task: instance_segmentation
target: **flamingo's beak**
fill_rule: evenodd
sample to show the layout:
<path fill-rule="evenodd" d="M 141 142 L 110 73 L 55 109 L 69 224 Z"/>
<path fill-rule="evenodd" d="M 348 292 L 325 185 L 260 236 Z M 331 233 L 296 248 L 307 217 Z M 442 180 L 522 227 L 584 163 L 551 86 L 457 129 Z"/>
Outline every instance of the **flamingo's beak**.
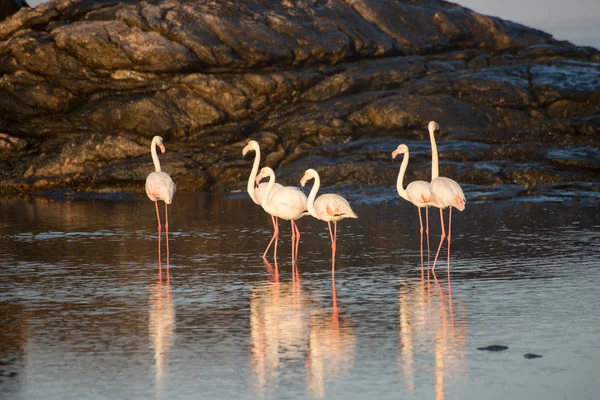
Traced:
<path fill-rule="evenodd" d="M 243 156 L 245 156 L 249 150 L 248 147 L 249 146 L 246 146 L 244 147 L 242 152 Z"/>
<path fill-rule="evenodd" d="M 165 149 L 166 150 L 164 145 L 162 144 L 160 145 L 159 146 L 159 147 L 161 151 L 161 153 L 165 153 Z"/>
<path fill-rule="evenodd" d="M 392 160 L 394 160 L 397 156 L 399 153 L 398 149 L 397 149 L 393 151 L 392 154 Z"/>
<path fill-rule="evenodd" d="M 259 173 L 256 178 L 255 180 L 255 184 L 258 186 L 261 181 L 263 178 L 263 177 L 262 173 Z"/>
<path fill-rule="evenodd" d="M 305 177 L 304 175 L 300 182 L 301 185 L 304 189 L 304 185 L 305 186 L 308 179 L 308 178 L 305 174 Z"/>

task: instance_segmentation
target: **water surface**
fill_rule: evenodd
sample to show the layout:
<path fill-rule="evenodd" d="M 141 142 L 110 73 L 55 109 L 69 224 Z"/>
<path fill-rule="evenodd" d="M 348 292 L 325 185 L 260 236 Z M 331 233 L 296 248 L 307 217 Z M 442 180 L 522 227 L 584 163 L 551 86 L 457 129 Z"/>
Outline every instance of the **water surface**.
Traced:
<path fill-rule="evenodd" d="M 298 280 L 291 275 L 288 223 L 282 223 L 279 263 L 264 263 L 261 256 L 270 235 L 270 219 L 245 196 L 178 194 L 170 211 L 170 254 L 168 275 L 163 237 L 159 272 L 155 211 L 151 202 L 143 197 L 114 201 L 0 200 L 0 399 L 77 399 L 318 398 L 361 399 L 372 398 L 503 399 L 507 398 L 594 399 L 600 389 L 597 372 L 600 361 L 599 264 L 600 223 L 597 203 L 512 201 L 468 204 L 464 213 L 454 212 L 452 244 L 452 281 L 448 281 L 444 254 L 435 280 L 420 268 L 417 210 L 406 203 L 353 205 L 360 219 L 340 222 L 336 275 L 332 281 L 326 224 L 306 218 L 297 223 L 302 233 Z M 439 214 L 432 213 L 432 249 L 439 239 Z M 504 352 L 491 352 L 476 350 L 489 345 L 509 346 Z M 540 354 L 543 358 L 525 359 L 527 353 Z"/>

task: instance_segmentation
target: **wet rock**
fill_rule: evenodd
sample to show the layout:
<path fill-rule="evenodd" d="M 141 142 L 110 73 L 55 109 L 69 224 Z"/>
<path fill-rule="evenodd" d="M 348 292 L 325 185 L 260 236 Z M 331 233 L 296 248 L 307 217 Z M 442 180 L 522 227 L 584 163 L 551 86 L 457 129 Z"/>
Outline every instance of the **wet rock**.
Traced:
<path fill-rule="evenodd" d="M 524 358 L 528 359 L 532 359 L 544 357 L 541 355 L 534 354 L 530 353 L 528 353 L 524 355 Z"/>
<path fill-rule="evenodd" d="M 1 21 L 10 16 L 16 12 L 23 7 L 30 7 L 25 0 L 3 0 L 0 4 L 0 21 Z"/>
<path fill-rule="evenodd" d="M 442 173 L 468 186 L 479 199 L 514 196 L 534 193 L 543 185 L 596 181 L 600 125 L 600 56 L 597 50 L 557 41 L 545 33 L 444 2 L 432 1 L 304 1 L 248 0 L 232 2 L 156 1 L 60 0 L 21 10 L 0 24 L 0 193 L 5 194 L 67 189 L 75 191 L 142 191 L 145 178 L 152 170 L 148 144 L 153 135 L 163 135 L 168 152 L 161 158 L 165 170 L 173 175 L 180 191 L 202 189 L 242 189 L 251 163 L 241 158 L 241 149 L 251 137 L 262 142 L 264 164 L 278 168 L 278 179 L 295 183 L 306 167 L 319 167 L 324 184 L 394 186 L 399 161 L 391 162 L 390 153 L 399 143 L 407 143 L 412 151 L 406 180 L 430 177 L 430 152 L 426 124 L 434 118 L 443 128 L 438 138 Z"/>
<path fill-rule="evenodd" d="M 492 345 L 485 347 L 481 347 L 477 348 L 477 350 L 494 352 L 498 352 L 503 351 L 508 349 L 508 346 L 500 345 Z"/>

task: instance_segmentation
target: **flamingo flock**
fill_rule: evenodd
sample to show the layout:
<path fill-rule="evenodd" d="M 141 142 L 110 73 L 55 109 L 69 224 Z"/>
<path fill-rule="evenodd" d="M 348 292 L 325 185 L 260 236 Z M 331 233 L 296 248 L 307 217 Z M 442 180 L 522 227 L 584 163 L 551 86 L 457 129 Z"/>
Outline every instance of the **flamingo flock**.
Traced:
<path fill-rule="evenodd" d="M 332 258 L 332 274 L 334 273 L 337 244 L 337 222 L 346 218 L 357 218 L 348 201 L 338 194 L 323 194 L 317 197 L 320 186 L 320 176 L 314 168 L 307 169 L 300 181 L 302 188 L 311 180 L 315 180 L 308 198 L 300 188 L 293 186 L 283 186 L 275 181 L 275 172 L 269 167 L 264 167 L 259 171 L 261 155 L 259 143 L 251 139 L 242 150 L 243 157 L 253 150 L 255 156 L 247 186 L 248 194 L 252 200 L 271 216 L 273 227 L 273 235 L 263 255 L 265 261 L 270 248 L 274 245 L 273 255 L 276 262 L 279 233 L 279 218 L 290 221 L 291 231 L 292 263 L 293 272 L 297 271 L 298 250 L 301 235 L 295 220 L 309 215 L 318 220 L 327 222 L 330 238 Z M 448 249 L 448 275 L 450 271 L 450 251 L 452 208 L 463 211 L 466 204 L 465 196 L 459 184 L 450 178 L 439 176 L 438 152 L 435 137 L 440 128 L 436 122 L 432 121 L 428 124 L 432 153 L 431 182 L 421 181 L 413 181 L 404 188 L 404 177 L 409 163 L 409 150 L 407 145 L 401 143 L 392 153 L 392 160 L 399 155 L 403 155 L 396 187 L 399 196 L 417 207 L 420 226 L 420 250 L 422 270 L 424 265 L 423 233 L 425 232 L 429 265 L 430 242 L 429 237 L 429 207 L 438 207 L 440 212 L 441 236 L 431 271 L 434 272 L 444 241 L 447 237 Z M 168 174 L 162 172 L 156 149 L 158 146 L 163 154 L 165 150 L 162 137 L 154 136 L 151 145 L 151 155 L 156 170 L 147 176 L 145 189 L 149 199 L 155 202 L 158 225 L 159 241 L 161 232 L 161 225 L 158 201 L 162 200 L 165 204 L 165 229 L 167 245 L 167 261 L 169 252 L 168 237 L 168 205 L 172 202 L 176 189 L 176 185 Z M 448 231 L 446 235 L 443 212 L 444 208 L 449 208 Z M 425 230 L 423 224 L 422 209 L 425 208 Z M 261 181 L 268 177 L 268 182 Z"/>

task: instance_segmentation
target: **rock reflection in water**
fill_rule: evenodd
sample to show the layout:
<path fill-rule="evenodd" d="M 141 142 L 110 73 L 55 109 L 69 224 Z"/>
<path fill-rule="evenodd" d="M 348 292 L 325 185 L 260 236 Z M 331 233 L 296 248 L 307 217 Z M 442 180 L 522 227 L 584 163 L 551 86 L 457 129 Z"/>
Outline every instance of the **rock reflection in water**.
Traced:
<path fill-rule="evenodd" d="M 462 316 L 464 312 L 455 315 L 451 286 L 445 286 L 439 281 L 426 278 L 416 281 L 401 281 L 399 292 L 400 327 L 398 343 L 399 348 L 398 361 L 401 378 L 407 391 L 415 393 L 415 381 L 424 381 L 414 376 L 420 371 L 415 371 L 415 358 L 422 358 L 433 353 L 435 360 L 434 370 L 435 374 L 435 391 L 437 400 L 445 399 L 445 378 L 449 376 L 462 376 L 466 374 L 467 328 L 466 322 Z"/>
<path fill-rule="evenodd" d="M 148 327 L 150 339 L 150 344 L 154 351 L 155 373 L 156 398 L 161 399 L 163 393 L 168 385 L 169 378 L 168 374 L 169 356 L 169 350 L 173 343 L 175 332 L 175 303 L 171 293 L 169 274 L 164 281 L 160 276 L 157 282 L 151 286 L 150 290 Z"/>
<path fill-rule="evenodd" d="M 297 380 L 298 376 L 287 376 L 283 369 L 293 364 L 301 363 L 305 369 L 308 391 L 311 396 L 320 398 L 325 397 L 325 384 L 327 380 L 338 378 L 351 368 L 355 352 L 355 333 L 349 323 L 341 319 L 334 281 L 332 288 L 332 307 L 323 307 L 317 303 L 308 291 L 303 288 L 298 275 L 292 282 L 264 282 L 253 286 L 250 302 L 250 362 L 252 370 L 252 388 L 259 396 L 264 396 L 269 392 L 274 392 L 288 380 Z"/>

